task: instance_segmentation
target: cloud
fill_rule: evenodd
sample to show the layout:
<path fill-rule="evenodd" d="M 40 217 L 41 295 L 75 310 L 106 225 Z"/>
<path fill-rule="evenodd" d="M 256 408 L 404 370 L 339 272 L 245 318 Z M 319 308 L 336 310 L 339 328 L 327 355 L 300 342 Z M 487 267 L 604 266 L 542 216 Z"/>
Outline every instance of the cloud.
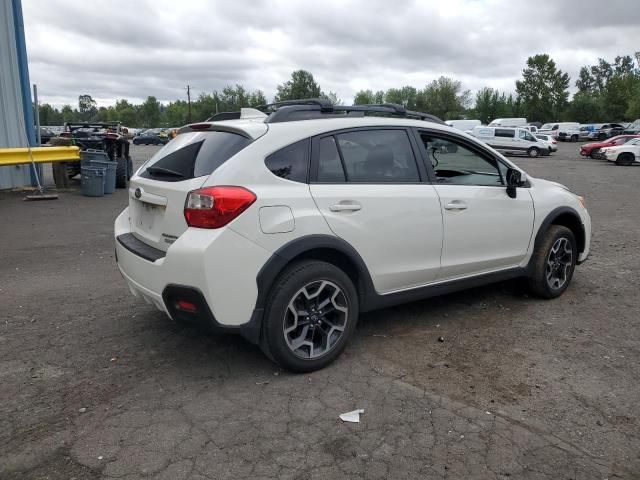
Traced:
<path fill-rule="evenodd" d="M 365 0 L 312 2 L 301 0 L 210 1 L 189 0 L 187 9 L 169 0 L 143 0 L 123 2 L 80 2 L 76 0 L 23 0 L 23 6 L 31 80 L 38 85 L 43 102 L 76 104 L 78 95 L 88 93 L 105 105 L 123 97 L 137 102 L 151 94 L 165 102 L 184 97 L 187 83 L 196 95 L 239 83 L 250 89 L 262 89 L 269 98 L 273 97 L 277 85 L 287 80 L 294 69 L 303 68 L 312 72 L 325 91 L 335 91 L 344 101 L 350 101 L 357 90 L 367 88 L 377 90 L 409 84 L 420 88 L 442 74 L 461 80 L 465 88 L 475 90 L 487 86 L 512 91 L 529 55 L 548 52 L 575 81 L 580 65 L 596 63 L 598 57 L 612 58 L 618 55 L 631 55 L 635 39 L 640 36 L 640 10 L 624 0 L 609 0 L 605 9 L 599 1 L 564 2 L 540 0 L 536 4 L 493 0 L 450 0 L 446 2 Z"/>

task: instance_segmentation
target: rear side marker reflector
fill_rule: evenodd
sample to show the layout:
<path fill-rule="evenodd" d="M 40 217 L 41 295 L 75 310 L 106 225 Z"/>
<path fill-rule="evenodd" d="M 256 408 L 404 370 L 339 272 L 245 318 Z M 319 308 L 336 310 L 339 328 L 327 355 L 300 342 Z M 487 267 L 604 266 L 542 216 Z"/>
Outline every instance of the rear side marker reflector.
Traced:
<path fill-rule="evenodd" d="M 179 300 L 175 302 L 175 307 L 178 309 L 186 312 L 195 313 L 197 312 L 197 308 L 195 304 L 191 302 L 184 300 Z"/>
<path fill-rule="evenodd" d="M 255 194 L 246 188 L 235 186 L 217 186 L 213 187 L 207 187 L 190 192 L 185 203 L 184 216 L 189 227 L 212 229 L 221 228 L 236 218 L 254 203 L 256 199 Z"/>

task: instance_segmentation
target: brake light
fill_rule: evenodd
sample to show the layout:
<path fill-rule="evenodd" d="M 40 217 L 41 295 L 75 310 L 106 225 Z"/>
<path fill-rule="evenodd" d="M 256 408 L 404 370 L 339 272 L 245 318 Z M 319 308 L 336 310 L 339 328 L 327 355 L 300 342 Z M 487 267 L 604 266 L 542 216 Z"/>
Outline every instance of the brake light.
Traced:
<path fill-rule="evenodd" d="M 212 126 L 208 123 L 197 123 L 195 124 L 191 124 L 187 126 L 193 130 L 207 130 Z"/>
<path fill-rule="evenodd" d="M 221 228 L 236 218 L 256 201 L 256 197 L 254 193 L 242 187 L 234 186 L 216 186 L 214 187 L 207 187 L 190 192 L 187 197 L 184 210 L 184 216 L 189 227 L 212 229 Z"/>

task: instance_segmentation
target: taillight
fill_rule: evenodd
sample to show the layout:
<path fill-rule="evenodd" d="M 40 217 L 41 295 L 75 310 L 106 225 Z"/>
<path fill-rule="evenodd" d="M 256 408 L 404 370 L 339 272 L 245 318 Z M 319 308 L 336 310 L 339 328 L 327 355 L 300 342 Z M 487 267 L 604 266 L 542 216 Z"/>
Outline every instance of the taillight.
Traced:
<path fill-rule="evenodd" d="M 216 186 L 214 187 L 207 187 L 190 192 L 185 203 L 184 216 L 189 227 L 212 229 L 220 228 L 226 225 L 237 217 L 256 201 L 256 197 L 254 193 L 242 187 L 234 186 Z"/>

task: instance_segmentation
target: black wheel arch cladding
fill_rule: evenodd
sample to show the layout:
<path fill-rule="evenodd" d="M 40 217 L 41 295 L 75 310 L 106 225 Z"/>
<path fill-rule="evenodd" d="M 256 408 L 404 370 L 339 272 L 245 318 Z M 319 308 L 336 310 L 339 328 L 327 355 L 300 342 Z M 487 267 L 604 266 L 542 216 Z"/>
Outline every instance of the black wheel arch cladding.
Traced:
<path fill-rule="evenodd" d="M 360 311 L 367 311 L 367 298 L 370 292 L 376 292 L 368 270 L 363 260 L 356 250 L 347 242 L 339 238 L 328 235 L 319 234 L 302 237 L 291 241 L 277 250 L 260 270 L 256 278 L 258 290 L 258 295 L 255 309 L 263 309 L 272 286 L 280 273 L 293 261 L 307 259 L 327 261 L 342 269 L 353 282 L 358 294 L 360 305 Z"/>
<path fill-rule="evenodd" d="M 561 225 L 570 229 L 574 234 L 579 253 L 583 252 L 585 248 L 586 240 L 585 228 L 579 215 L 573 208 L 564 206 L 566 207 L 559 207 L 553 210 L 548 214 L 538 230 L 535 239 L 535 245 L 538 245 L 542 240 L 550 225 Z"/>

